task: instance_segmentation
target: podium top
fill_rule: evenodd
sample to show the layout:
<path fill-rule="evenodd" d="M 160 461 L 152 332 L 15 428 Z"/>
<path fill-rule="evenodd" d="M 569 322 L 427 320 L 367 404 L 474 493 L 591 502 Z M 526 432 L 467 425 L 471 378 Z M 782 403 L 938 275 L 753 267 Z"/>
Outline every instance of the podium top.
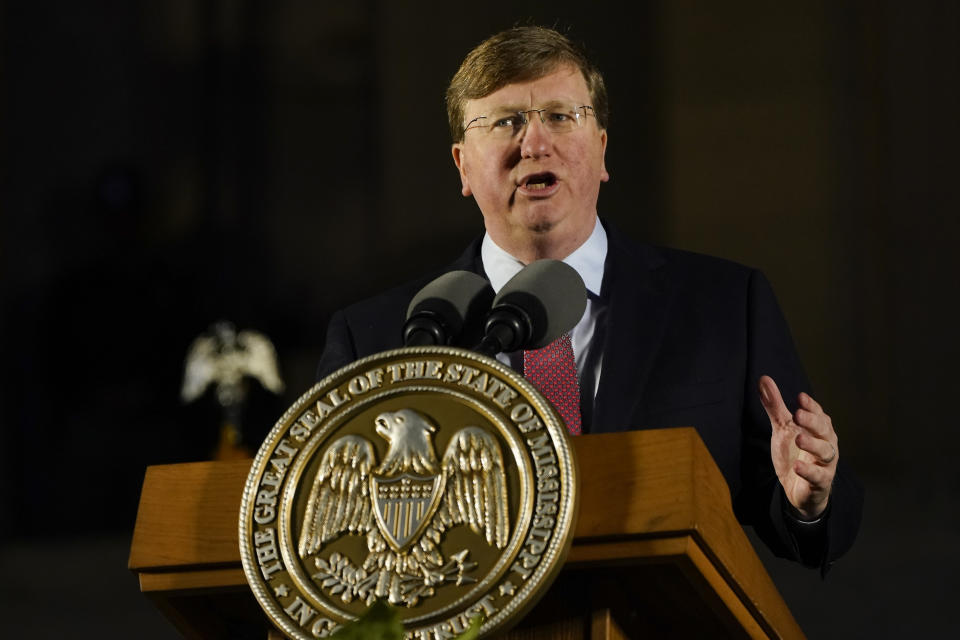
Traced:
<path fill-rule="evenodd" d="M 650 562 L 654 558 L 683 557 L 687 570 L 696 573 L 753 637 L 800 638 L 804 636 L 732 513 L 731 499 L 724 479 L 696 431 L 690 427 L 580 436 L 572 439 L 581 477 L 579 514 L 566 567 L 586 567 Z M 139 574 L 143 592 L 178 594 L 199 589 L 246 589 L 239 553 L 238 516 L 243 489 L 251 460 L 151 466 L 146 471 L 128 567 Z"/>

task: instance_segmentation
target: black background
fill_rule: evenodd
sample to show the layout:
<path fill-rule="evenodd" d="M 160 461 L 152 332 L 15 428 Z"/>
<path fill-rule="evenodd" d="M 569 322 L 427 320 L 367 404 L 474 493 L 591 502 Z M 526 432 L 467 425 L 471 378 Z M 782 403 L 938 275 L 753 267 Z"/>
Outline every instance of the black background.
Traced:
<path fill-rule="evenodd" d="M 960 629 L 952 614 L 960 565 L 956 409 L 958 342 L 958 102 L 960 8 L 953 2 L 634 2 L 571 2 L 462 5 L 452 3 L 207 1 L 157 2 L 57 1 L 0 3 L 0 275 L 0 363 L 0 628 L 47 637 L 84 634 L 98 624 L 159 638 L 175 636 L 123 569 L 145 465 L 207 459 L 216 436 L 217 415 L 209 399 L 186 407 L 178 399 L 186 350 L 191 340 L 219 318 L 268 333 L 276 345 L 288 391 L 280 398 L 254 391 L 244 430 L 254 444 L 311 381 L 328 317 L 338 307 L 451 260 L 483 227 L 475 204 L 461 197 L 446 130 L 443 93 L 462 56 L 485 36 L 519 22 L 555 26 L 586 45 L 606 75 L 612 105 L 607 166 L 613 179 L 601 189 L 600 214 L 639 239 L 727 257 L 765 270 L 776 289 L 820 401 L 835 418 L 842 450 L 868 488 L 865 521 L 856 547 L 823 582 L 812 573 L 761 554 L 809 637 L 920 637 Z M 67 615 L 47 616 L 53 598 Z"/>

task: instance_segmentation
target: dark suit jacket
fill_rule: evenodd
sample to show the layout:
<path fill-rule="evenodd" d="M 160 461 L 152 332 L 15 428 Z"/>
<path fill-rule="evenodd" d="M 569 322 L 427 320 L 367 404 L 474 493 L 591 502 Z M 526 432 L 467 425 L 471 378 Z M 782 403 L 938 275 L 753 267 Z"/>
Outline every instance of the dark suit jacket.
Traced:
<path fill-rule="evenodd" d="M 791 412 L 798 392 L 811 391 L 770 285 L 760 272 L 728 261 L 680 251 L 636 244 L 607 225 L 608 253 L 600 298 L 607 306 L 607 322 L 594 337 L 604 341 L 601 377 L 589 433 L 690 425 L 696 427 L 727 480 L 739 521 L 752 526 L 775 553 L 826 570 L 831 562 L 849 548 L 858 530 L 863 491 L 840 461 L 825 525 L 802 527 L 785 512 L 786 501 L 770 461 L 771 427 L 755 385 L 762 374 L 770 375 L 777 383 Z M 318 373 L 321 377 L 363 356 L 402 346 L 400 333 L 410 299 L 430 280 L 450 270 L 462 269 L 484 274 L 477 239 L 457 261 L 442 270 L 335 313 L 331 320 Z"/>

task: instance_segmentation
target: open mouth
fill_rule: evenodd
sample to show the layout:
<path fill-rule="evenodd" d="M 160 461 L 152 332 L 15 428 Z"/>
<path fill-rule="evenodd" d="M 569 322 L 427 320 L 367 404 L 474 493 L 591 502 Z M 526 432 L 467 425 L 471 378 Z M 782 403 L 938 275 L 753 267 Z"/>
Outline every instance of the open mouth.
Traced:
<path fill-rule="evenodd" d="M 523 182 L 519 185 L 529 191 L 533 192 L 547 189 L 557 183 L 557 179 L 556 176 L 549 172 L 532 174 L 524 178 Z"/>

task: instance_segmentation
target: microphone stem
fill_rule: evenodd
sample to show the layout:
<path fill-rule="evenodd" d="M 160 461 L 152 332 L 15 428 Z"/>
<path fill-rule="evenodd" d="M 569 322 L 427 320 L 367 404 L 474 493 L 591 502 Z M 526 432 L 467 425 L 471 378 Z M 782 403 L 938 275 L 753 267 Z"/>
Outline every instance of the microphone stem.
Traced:
<path fill-rule="evenodd" d="M 404 346 L 442 345 L 446 343 L 447 333 L 441 321 L 432 314 L 424 313 L 415 315 L 408 319 L 403 328 Z"/>
<path fill-rule="evenodd" d="M 493 318 L 493 321 L 488 321 L 484 337 L 480 343 L 474 350 L 494 358 L 499 353 L 507 350 L 512 351 L 518 348 L 522 341 L 518 339 L 518 334 L 522 335 L 523 327 L 514 317 L 505 315 Z"/>
<path fill-rule="evenodd" d="M 502 351 L 502 345 L 499 339 L 495 336 L 491 334 L 487 334 L 477 346 L 472 349 L 472 350 L 493 358 Z"/>

